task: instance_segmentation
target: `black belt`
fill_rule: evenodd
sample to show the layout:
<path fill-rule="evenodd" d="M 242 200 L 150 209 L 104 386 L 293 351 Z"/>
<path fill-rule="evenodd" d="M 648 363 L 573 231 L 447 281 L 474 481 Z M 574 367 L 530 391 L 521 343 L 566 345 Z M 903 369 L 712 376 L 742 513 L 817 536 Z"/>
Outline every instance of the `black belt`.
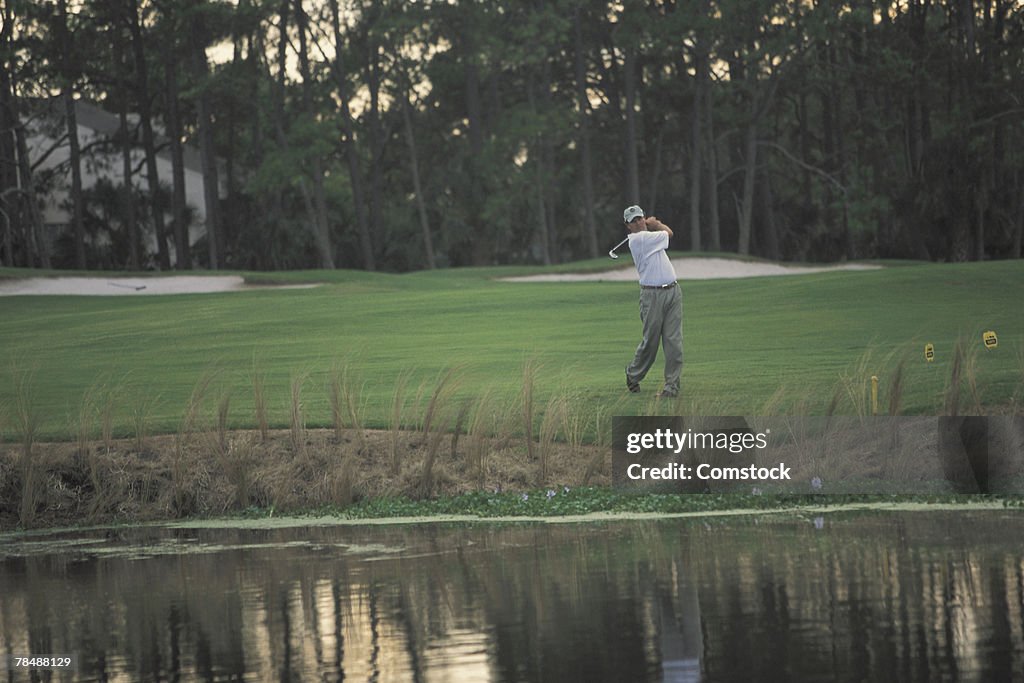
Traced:
<path fill-rule="evenodd" d="M 666 284 L 654 286 L 652 285 L 645 285 L 641 284 L 640 286 L 642 289 L 661 290 L 670 288 L 675 286 L 678 283 L 674 282 Z"/>

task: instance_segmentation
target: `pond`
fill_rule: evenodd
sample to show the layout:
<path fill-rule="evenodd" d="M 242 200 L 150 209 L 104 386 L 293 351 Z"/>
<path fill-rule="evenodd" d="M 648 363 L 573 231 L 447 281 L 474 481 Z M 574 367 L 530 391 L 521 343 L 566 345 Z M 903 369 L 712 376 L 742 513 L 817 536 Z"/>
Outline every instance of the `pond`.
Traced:
<path fill-rule="evenodd" d="M 74 668 L 42 671 L 42 680 L 463 681 L 649 681 L 1024 680 L 1024 515 L 1017 511 L 767 513 L 755 516 L 596 521 L 579 523 L 507 522 L 429 523 L 216 528 L 154 526 L 0 536 L 0 663 L 13 656 L 71 655 Z M 0 680 L 30 680 L 29 673 L 8 665 Z"/>

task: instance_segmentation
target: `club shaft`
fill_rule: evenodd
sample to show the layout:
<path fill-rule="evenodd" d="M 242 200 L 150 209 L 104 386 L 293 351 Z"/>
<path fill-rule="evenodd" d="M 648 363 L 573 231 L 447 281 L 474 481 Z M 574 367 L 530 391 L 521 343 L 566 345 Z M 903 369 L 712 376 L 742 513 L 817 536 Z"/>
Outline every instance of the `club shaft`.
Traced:
<path fill-rule="evenodd" d="M 617 249 L 627 242 L 628 242 L 628 236 L 610 250 L 612 252 L 616 251 Z"/>

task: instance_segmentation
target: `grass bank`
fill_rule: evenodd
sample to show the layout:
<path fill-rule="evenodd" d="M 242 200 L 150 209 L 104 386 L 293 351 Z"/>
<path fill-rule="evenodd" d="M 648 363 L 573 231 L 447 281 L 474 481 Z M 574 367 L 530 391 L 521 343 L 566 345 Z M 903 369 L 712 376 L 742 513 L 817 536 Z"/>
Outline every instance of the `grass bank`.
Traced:
<path fill-rule="evenodd" d="M 266 421 L 272 427 L 291 426 L 293 383 L 300 379 L 304 418 L 309 426 L 329 427 L 333 422 L 328 388 L 332 367 L 345 365 L 366 427 L 387 427 L 395 388 L 403 376 L 412 394 L 449 368 L 459 367 L 459 384 L 450 399 L 476 400 L 488 391 L 497 403 L 516 401 L 521 390 L 523 363 L 531 358 L 536 366 L 535 401 L 541 407 L 557 395 L 578 394 L 592 408 L 642 414 L 657 388 L 656 376 L 649 378 L 640 397 L 623 398 L 622 370 L 635 347 L 638 328 L 635 285 L 628 283 L 505 283 L 492 277 L 524 270 L 491 268 L 394 275 L 346 272 L 330 274 L 332 283 L 313 289 L 154 297 L 8 297 L 0 299 L 0 337 L 6 362 L 0 370 L 0 404 L 7 406 L 1 427 L 8 442 L 20 439 L 13 409 L 21 401 L 35 416 L 39 438 L 75 439 L 83 401 L 91 394 L 114 393 L 110 428 L 123 437 L 135 432 L 142 411 L 148 433 L 172 433 L 178 429 L 198 384 L 231 398 L 226 417 L 230 429 L 258 426 L 252 377 L 261 376 Z M 1024 361 L 1024 262 L 1006 262 L 922 266 L 773 278 L 683 283 L 685 355 L 683 411 L 709 414 L 858 413 L 865 410 L 864 387 L 871 375 L 879 376 L 883 403 L 900 366 L 900 411 L 911 414 L 942 413 L 957 341 L 973 359 L 976 403 L 992 406 L 1020 403 Z M 981 333 L 992 328 L 999 334 L 999 347 L 983 353 Z M 935 362 L 925 363 L 924 345 L 934 344 Z M 320 278 L 322 274 L 300 274 L 279 278 Z"/>
<path fill-rule="evenodd" d="M 155 297 L 0 297 L 0 342 L 7 364 L 0 371 L 0 490 L 7 517 L 28 524 L 69 515 L 99 519 L 143 519 L 217 514 L 240 509 L 306 509 L 380 499 L 426 500 L 484 490 L 602 484 L 612 415 L 679 414 L 730 415 L 866 415 L 872 410 L 871 376 L 879 377 L 878 410 L 897 414 L 1020 413 L 1024 404 L 1024 262 L 1009 261 L 684 283 L 685 366 L 680 400 L 658 402 L 656 377 L 649 377 L 639 397 L 626 393 L 621 371 L 633 353 L 638 331 L 635 283 L 507 283 L 494 278 L 538 271 L 531 268 L 481 268 L 394 275 L 344 271 L 249 276 L 285 283 L 322 281 L 319 288 Z M 982 345 L 985 330 L 998 332 L 997 348 Z M 559 267 L 580 271 L 608 264 L 597 261 Z M 934 362 L 925 361 L 925 344 L 935 347 Z M 362 459 L 384 474 L 362 471 Z M 573 462 L 574 475 L 561 472 L 564 462 Z"/>

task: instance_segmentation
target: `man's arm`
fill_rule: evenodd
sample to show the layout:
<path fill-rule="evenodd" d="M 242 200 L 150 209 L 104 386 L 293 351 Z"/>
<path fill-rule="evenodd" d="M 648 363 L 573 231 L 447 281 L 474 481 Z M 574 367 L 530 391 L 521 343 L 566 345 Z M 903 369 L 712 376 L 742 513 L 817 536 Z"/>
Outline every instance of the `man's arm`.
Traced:
<path fill-rule="evenodd" d="M 648 230 L 651 231 L 662 231 L 667 232 L 670 238 L 674 236 L 672 229 L 668 226 L 657 219 L 656 217 L 651 216 L 644 219 Z"/>

